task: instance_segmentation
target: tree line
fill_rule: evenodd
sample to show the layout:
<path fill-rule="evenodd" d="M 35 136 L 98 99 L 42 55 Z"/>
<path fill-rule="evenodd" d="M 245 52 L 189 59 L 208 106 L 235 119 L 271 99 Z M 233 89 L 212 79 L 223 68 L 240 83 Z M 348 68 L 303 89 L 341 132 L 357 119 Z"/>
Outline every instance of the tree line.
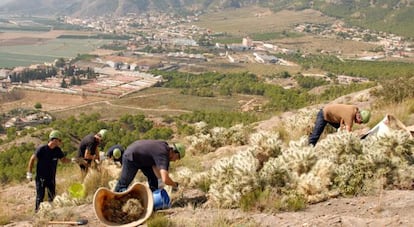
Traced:
<path fill-rule="evenodd" d="M 161 85 L 168 88 L 176 88 L 181 89 L 181 93 L 189 95 L 193 95 L 206 97 L 227 96 L 231 96 L 235 94 L 243 94 L 263 96 L 270 101 L 262 108 L 266 111 L 283 111 L 300 108 L 333 99 L 349 93 L 358 91 L 377 85 L 373 82 L 360 84 L 356 83 L 352 83 L 348 85 L 342 85 L 334 84 L 325 89 L 323 93 L 318 95 L 312 94 L 308 92 L 310 88 L 326 84 L 326 82 L 316 78 L 306 78 L 299 74 L 295 77 L 302 87 L 296 88 L 286 89 L 279 85 L 267 83 L 264 78 L 260 78 L 256 75 L 251 73 L 241 73 L 225 74 L 210 72 L 199 74 L 195 74 L 176 72 L 171 72 L 153 71 L 154 74 L 161 75 L 166 81 Z M 285 77 L 291 77 L 290 73 L 286 72 L 282 75 Z"/>

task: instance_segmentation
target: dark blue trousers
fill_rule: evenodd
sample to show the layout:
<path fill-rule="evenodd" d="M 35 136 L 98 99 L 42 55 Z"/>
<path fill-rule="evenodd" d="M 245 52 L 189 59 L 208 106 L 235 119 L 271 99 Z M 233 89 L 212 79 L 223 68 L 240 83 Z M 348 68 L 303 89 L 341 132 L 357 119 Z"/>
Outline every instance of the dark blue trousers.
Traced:
<path fill-rule="evenodd" d="M 54 179 L 47 179 L 39 177 L 36 176 L 36 194 L 35 211 L 37 212 L 39 208 L 41 202 L 43 202 L 45 196 L 45 192 L 47 189 L 48 197 L 48 201 L 51 202 L 52 202 L 55 197 L 56 193 L 55 191 L 56 189 L 56 184 Z"/>
<path fill-rule="evenodd" d="M 332 126 L 337 129 L 341 126 L 340 125 L 339 123 L 332 123 L 325 120 L 324 117 L 323 109 L 322 109 L 318 112 L 317 117 L 315 123 L 315 125 L 312 133 L 310 134 L 309 139 L 309 144 L 316 145 L 316 144 L 318 141 L 325 128 L 325 127 L 328 123 Z"/>
<path fill-rule="evenodd" d="M 122 163 L 123 161 L 122 166 L 121 175 L 115 188 L 115 192 L 121 192 L 126 191 L 128 187 L 135 177 L 137 173 L 140 169 L 147 178 L 151 191 L 154 191 L 158 189 L 158 180 L 154 172 L 153 171 L 152 167 L 141 167 L 139 166 L 134 162 L 123 158 Z"/>

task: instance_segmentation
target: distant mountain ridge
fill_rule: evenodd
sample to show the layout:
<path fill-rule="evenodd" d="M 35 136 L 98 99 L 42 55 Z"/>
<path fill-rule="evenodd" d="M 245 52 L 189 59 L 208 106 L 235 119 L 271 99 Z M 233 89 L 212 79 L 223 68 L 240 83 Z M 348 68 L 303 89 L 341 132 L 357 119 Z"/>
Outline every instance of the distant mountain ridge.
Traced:
<path fill-rule="evenodd" d="M 60 15 L 83 16 L 115 15 L 123 15 L 129 13 L 141 13 L 149 11 L 168 11 L 188 8 L 189 9 L 198 5 L 202 8 L 202 4 L 196 4 L 194 0 L 14 0 L 0 7 L 0 12 L 14 14 L 12 13 L 34 15 L 53 15 L 55 14 Z"/>
<path fill-rule="evenodd" d="M 352 0 L 316 0 L 312 1 L 294 0 L 9 0 L 9 2 L 0 6 L 0 13 L 5 14 L 46 15 L 94 16 L 117 15 L 124 15 L 128 13 L 144 13 L 150 11 L 163 11 L 180 13 L 200 11 L 218 10 L 228 8 L 237 8 L 255 5 L 271 9 L 275 11 L 286 9 L 291 10 L 316 9 L 327 15 L 344 19 L 350 23 L 379 30 L 403 34 L 407 36 L 414 37 L 414 0 L 372 0 L 368 1 Z"/>
<path fill-rule="evenodd" d="M 150 10 L 161 11 L 165 11 L 182 9 L 189 10 L 201 10 L 231 8 L 237 8 L 252 5 L 257 5 L 275 10 L 287 9 L 298 10 L 309 8 L 332 11 L 334 7 L 337 14 L 342 14 L 352 12 L 364 11 L 368 8 L 372 13 L 376 9 L 381 9 L 385 12 L 402 10 L 408 8 L 412 8 L 414 4 L 414 0 L 384 0 L 380 1 L 374 0 L 367 1 L 351 0 L 316 0 L 312 1 L 294 0 L 8 0 L 10 1 L 0 7 L 1 12 L 16 13 L 22 13 L 38 15 L 43 14 L 52 15 L 50 14 L 81 15 L 86 16 L 90 15 L 115 14 L 121 15 L 126 13 L 137 12 L 135 13 L 144 12 Z"/>

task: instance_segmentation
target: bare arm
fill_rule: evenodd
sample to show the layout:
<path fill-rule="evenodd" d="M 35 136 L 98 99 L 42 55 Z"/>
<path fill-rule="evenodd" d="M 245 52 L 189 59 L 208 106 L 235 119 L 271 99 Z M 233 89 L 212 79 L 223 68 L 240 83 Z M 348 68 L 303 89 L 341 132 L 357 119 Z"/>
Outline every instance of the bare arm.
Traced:
<path fill-rule="evenodd" d="M 169 185 L 173 187 L 177 187 L 179 185 L 171 179 L 169 175 L 169 172 L 167 170 L 161 169 L 160 171 L 161 177 L 163 181 L 166 185 Z"/>
<path fill-rule="evenodd" d="M 347 132 L 352 132 L 352 128 L 353 122 L 352 121 L 348 122 L 345 122 L 345 120 L 341 120 L 344 121 L 344 127 L 345 125 L 344 129 L 345 128 Z"/>
<path fill-rule="evenodd" d="M 91 155 L 91 153 L 89 149 L 86 149 L 85 152 L 84 158 L 90 160 L 91 160 L 95 159 L 95 155 Z"/>
<path fill-rule="evenodd" d="M 342 130 L 341 131 L 345 129 L 347 129 L 344 119 L 341 119 L 340 124 L 340 126 L 338 130 Z"/>
<path fill-rule="evenodd" d="M 64 157 L 60 159 L 62 163 L 70 163 L 71 161 L 72 160 L 66 157 Z"/>
<path fill-rule="evenodd" d="M 30 172 L 31 173 L 36 159 L 37 159 L 35 154 L 32 154 L 32 155 L 29 161 L 28 166 L 27 172 Z"/>
<path fill-rule="evenodd" d="M 95 160 L 100 161 L 100 151 L 97 149 L 96 149 L 94 157 Z"/>

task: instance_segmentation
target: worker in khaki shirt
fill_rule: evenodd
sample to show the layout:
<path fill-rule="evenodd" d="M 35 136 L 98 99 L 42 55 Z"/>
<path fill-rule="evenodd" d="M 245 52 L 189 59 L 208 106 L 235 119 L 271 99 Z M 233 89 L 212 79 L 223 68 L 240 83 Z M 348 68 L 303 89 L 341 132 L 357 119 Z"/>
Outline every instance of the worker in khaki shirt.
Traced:
<path fill-rule="evenodd" d="M 314 128 L 312 132 L 309 137 L 309 144 L 316 145 L 320 137 L 323 132 L 325 127 L 328 123 L 332 126 L 337 129 L 345 129 L 349 132 L 353 131 L 352 130 L 353 122 L 360 124 L 369 122 L 370 116 L 370 112 L 367 110 L 359 110 L 357 106 L 352 105 L 340 104 L 328 104 L 318 112 Z"/>

